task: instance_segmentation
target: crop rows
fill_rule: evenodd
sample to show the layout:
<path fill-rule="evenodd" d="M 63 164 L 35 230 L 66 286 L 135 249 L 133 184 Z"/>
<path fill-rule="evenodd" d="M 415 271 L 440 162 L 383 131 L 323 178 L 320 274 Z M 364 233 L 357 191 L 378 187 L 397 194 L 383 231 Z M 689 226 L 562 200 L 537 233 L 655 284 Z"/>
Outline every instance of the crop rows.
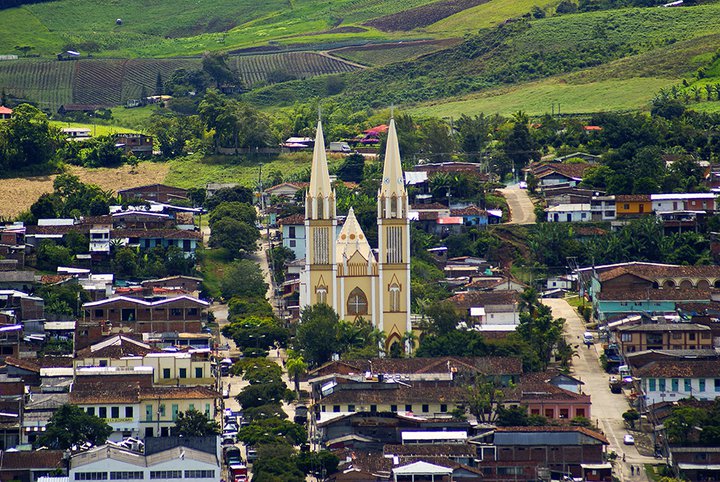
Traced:
<path fill-rule="evenodd" d="M 200 68 L 200 59 L 134 59 L 127 61 L 123 83 L 122 100 L 124 102 L 130 99 L 136 99 L 140 98 L 143 86 L 148 95 L 154 94 L 158 72 L 159 72 L 163 81 L 166 81 L 174 71 L 181 68 L 190 70 Z"/>
<path fill-rule="evenodd" d="M 339 59 L 331 58 L 317 53 L 307 52 L 290 52 L 276 54 L 233 57 L 234 67 L 240 76 L 244 84 L 249 86 L 267 81 L 268 74 L 279 71 L 297 78 L 305 78 L 317 75 L 340 73 L 354 70 L 358 68 Z"/>
<path fill-rule="evenodd" d="M 115 105 L 121 103 L 122 84 L 126 60 L 87 60 L 77 62 L 76 73 L 73 88 L 73 103 L 80 104 Z"/>
<path fill-rule="evenodd" d="M 72 81 L 74 74 L 74 66 L 72 62 L 45 61 L 23 61 L 14 60 L 0 62 L 0 89 L 4 89 L 9 96 L 21 98 L 37 103 L 40 108 L 55 110 L 62 104 L 72 101 Z"/>

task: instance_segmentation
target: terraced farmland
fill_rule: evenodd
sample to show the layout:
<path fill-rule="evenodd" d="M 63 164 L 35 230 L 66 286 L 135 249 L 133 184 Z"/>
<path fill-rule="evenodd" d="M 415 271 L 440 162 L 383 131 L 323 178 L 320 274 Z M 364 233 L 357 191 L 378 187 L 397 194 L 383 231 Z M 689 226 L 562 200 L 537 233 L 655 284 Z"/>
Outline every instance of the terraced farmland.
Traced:
<path fill-rule="evenodd" d="M 39 61 L 17 60 L 0 62 L 0 88 L 4 88 L 9 95 L 28 99 L 54 112 L 60 105 L 68 103 L 110 106 L 124 104 L 127 100 L 139 98 L 143 88 L 149 93 L 154 93 L 158 71 L 165 80 L 177 69 L 201 69 L 201 58 L 169 58 L 165 59 L 85 59 L 77 61 Z M 238 72 L 244 84 L 249 86 L 266 81 L 270 73 L 279 72 L 298 78 L 306 78 L 317 75 L 347 72 L 358 68 L 350 63 L 323 54 L 308 52 L 290 52 L 285 53 L 231 57 L 230 66 Z"/>
<path fill-rule="evenodd" d="M 317 53 L 309 52 L 290 52 L 284 53 L 264 55 L 242 56 L 233 57 L 231 67 L 238 72 L 244 84 L 249 86 L 266 81 L 269 73 L 280 72 L 298 78 L 306 78 L 318 75 L 331 74 L 351 71 L 359 68 L 342 60 Z"/>
<path fill-rule="evenodd" d="M 40 107 L 54 110 L 61 104 L 71 102 L 73 98 L 72 87 L 74 75 L 74 66 L 72 62 L 45 61 L 1 61 L 0 66 L 0 88 L 5 90 L 8 95 L 35 101 Z"/>

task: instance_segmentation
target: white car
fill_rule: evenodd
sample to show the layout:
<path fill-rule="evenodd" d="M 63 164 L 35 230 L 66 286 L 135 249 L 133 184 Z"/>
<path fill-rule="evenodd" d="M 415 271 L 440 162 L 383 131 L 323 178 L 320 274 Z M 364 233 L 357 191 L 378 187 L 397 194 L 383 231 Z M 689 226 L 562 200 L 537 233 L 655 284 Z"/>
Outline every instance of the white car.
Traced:
<path fill-rule="evenodd" d="M 634 437 L 632 435 L 628 434 L 627 434 L 625 435 L 624 436 L 623 443 L 626 445 L 634 445 L 635 443 Z"/>
<path fill-rule="evenodd" d="M 518 184 L 520 189 L 527 189 L 527 183 L 524 181 L 520 181 Z"/>

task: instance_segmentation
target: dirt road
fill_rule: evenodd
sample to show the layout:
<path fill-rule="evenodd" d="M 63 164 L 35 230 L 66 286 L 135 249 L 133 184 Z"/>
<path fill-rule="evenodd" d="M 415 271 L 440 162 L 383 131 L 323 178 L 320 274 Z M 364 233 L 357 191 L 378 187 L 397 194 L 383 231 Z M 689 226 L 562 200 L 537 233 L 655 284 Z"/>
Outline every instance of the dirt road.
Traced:
<path fill-rule="evenodd" d="M 534 209 L 534 205 L 530 199 L 526 189 L 519 189 L 519 184 L 514 184 L 499 190 L 505 197 L 509 206 L 511 215 L 511 219 L 507 224 L 535 224 L 536 220 Z"/>

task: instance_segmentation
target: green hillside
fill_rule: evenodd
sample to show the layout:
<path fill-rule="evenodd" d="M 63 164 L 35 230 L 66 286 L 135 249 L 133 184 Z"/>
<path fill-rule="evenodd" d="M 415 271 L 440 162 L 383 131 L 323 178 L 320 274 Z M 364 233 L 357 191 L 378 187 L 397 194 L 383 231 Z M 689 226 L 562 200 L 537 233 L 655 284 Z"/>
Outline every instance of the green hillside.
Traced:
<path fill-rule="evenodd" d="M 346 91 L 340 94 L 344 102 L 372 107 L 433 101 L 437 103 L 452 98 L 474 94 L 503 86 L 517 86 L 528 82 L 576 72 L 585 72 L 585 82 L 648 77 L 664 79 L 653 84 L 658 87 L 679 81 L 694 71 L 718 47 L 716 35 L 720 30 L 720 4 L 714 3 L 695 7 L 627 9 L 558 16 L 537 20 L 520 20 L 484 31 L 449 49 L 424 56 L 415 61 L 397 63 L 353 74 Z M 311 80 L 272 86 L 249 94 L 248 99 L 260 103 L 294 102 L 302 98 L 327 96 L 322 83 Z M 653 97 L 654 92 L 645 92 L 643 102 Z"/>

